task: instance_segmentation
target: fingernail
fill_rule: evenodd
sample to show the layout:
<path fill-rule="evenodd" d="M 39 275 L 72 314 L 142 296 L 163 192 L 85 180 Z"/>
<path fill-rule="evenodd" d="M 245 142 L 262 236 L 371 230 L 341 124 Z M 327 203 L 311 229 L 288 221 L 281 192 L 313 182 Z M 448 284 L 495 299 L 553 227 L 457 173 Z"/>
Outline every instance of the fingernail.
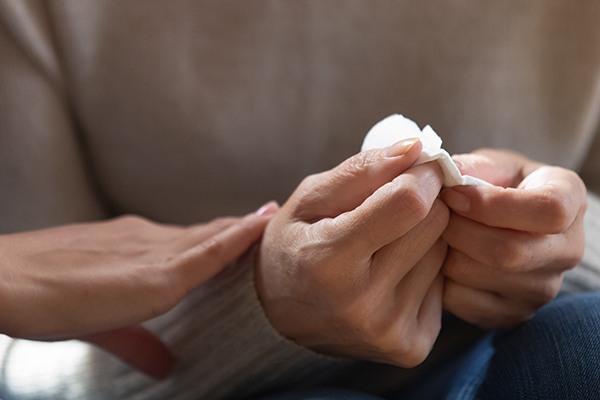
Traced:
<path fill-rule="evenodd" d="M 461 193 L 453 189 L 447 189 L 442 192 L 441 196 L 443 201 L 451 208 L 456 211 L 467 213 L 470 211 L 470 201 L 468 197 Z"/>
<path fill-rule="evenodd" d="M 275 214 L 278 211 L 279 207 L 277 202 L 275 201 L 270 201 L 259 208 L 256 212 L 257 215 L 263 216 L 267 216 Z"/>
<path fill-rule="evenodd" d="M 384 153 L 385 157 L 397 157 L 406 154 L 419 140 L 419 138 L 409 138 L 411 139 L 406 139 L 398 142 L 390 146 L 386 149 Z"/>

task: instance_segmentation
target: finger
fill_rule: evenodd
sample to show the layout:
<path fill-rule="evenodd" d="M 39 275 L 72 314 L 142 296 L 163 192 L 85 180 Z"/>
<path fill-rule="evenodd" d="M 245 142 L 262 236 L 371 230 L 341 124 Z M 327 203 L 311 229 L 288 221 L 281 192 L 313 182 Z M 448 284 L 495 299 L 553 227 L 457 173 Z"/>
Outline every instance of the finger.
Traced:
<path fill-rule="evenodd" d="M 399 299 L 394 329 L 395 335 L 399 340 L 396 351 L 387 352 L 385 358 L 381 361 L 390 363 L 406 368 L 411 368 L 423 362 L 429 354 L 438 335 L 441 328 L 442 308 L 442 302 L 444 279 L 441 274 L 437 274 L 429 286 L 421 303 L 413 306 L 415 310 L 410 312 L 415 315 L 408 317 L 404 314 L 406 309 L 405 304 Z M 412 319 L 412 323 L 406 324 Z"/>
<path fill-rule="evenodd" d="M 333 169 L 319 174 L 313 175 L 304 180 L 297 192 L 292 198 L 298 202 L 294 204 L 293 217 L 305 221 L 311 221 L 318 218 L 333 217 L 355 208 L 381 186 L 390 181 L 408 169 L 418 158 L 422 150 L 422 143 L 416 139 L 408 139 L 399 142 L 387 148 L 365 151 L 357 154 Z"/>
<path fill-rule="evenodd" d="M 507 329 L 512 328 L 532 318 L 536 309 L 528 305 L 505 298 L 495 293 L 476 289 L 461 285 L 446 277 L 444 288 L 443 301 L 443 308 L 467 322 L 478 325 L 483 328 L 503 328 Z"/>
<path fill-rule="evenodd" d="M 169 251 L 183 252 L 222 232 L 234 225 L 239 223 L 242 221 L 242 217 L 221 217 L 212 220 L 208 223 L 202 223 L 193 225 L 187 228 L 185 232 L 180 236 L 175 244 L 175 248 L 170 248 Z M 270 218 L 275 213 L 279 210 L 279 206 L 277 202 L 273 201 L 265 204 L 256 211 L 256 215 L 262 215 Z"/>
<path fill-rule="evenodd" d="M 418 268 L 414 266 L 427 254 L 430 258 L 433 250 L 437 250 L 445 255 L 446 243 L 442 242 L 432 249 L 447 226 L 449 218 L 449 213 L 447 208 L 440 200 L 436 200 L 428 216 L 405 235 L 380 249 L 373 255 L 371 265 L 371 274 L 375 280 L 380 280 L 386 282 L 392 287 L 396 286 L 402 281 L 406 281 L 405 276 L 413 269 Z M 432 275 L 437 274 L 437 269 Z"/>
<path fill-rule="evenodd" d="M 585 188 L 576 175 L 570 171 L 559 168 L 544 167 L 537 170 L 527 177 L 523 185 L 518 188 L 505 188 L 493 186 L 459 186 L 442 190 L 441 199 L 457 213 L 487 225 L 497 227 L 548 234 L 560 233 L 569 228 L 577 216 L 585 209 L 586 201 Z"/>
<path fill-rule="evenodd" d="M 173 245 L 168 247 L 168 251 L 178 253 L 184 252 L 198 245 L 204 241 L 212 237 L 238 223 L 242 220 L 242 217 L 227 217 L 223 218 L 218 218 L 213 220 L 208 223 L 193 225 L 187 228 L 182 232 L 178 236 L 171 244 Z"/>
<path fill-rule="evenodd" d="M 105 332 L 98 333 L 82 337 L 79 339 L 98 346 L 111 353 L 141 372 L 155 379 L 165 379 L 170 373 L 174 363 L 174 359 L 166 345 L 158 337 L 148 330 L 140 326 L 132 326 Z"/>
<path fill-rule="evenodd" d="M 418 324 L 418 329 L 424 332 L 430 332 L 439 331 L 441 327 L 443 292 L 444 284 L 445 280 L 442 274 L 438 273 L 434 280 L 430 286 L 422 301 L 417 318 Z"/>
<path fill-rule="evenodd" d="M 443 183 L 443 174 L 438 164 L 434 162 L 421 165 L 412 168 L 377 190 L 359 206 L 355 210 L 345 213 L 334 219 L 326 221 L 328 225 L 324 230 L 330 238 L 334 238 L 342 244 L 349 245 L 350 249 L 360 254 L 371 254 L 405 234 L 427 217 Z"/>
<path fill-rule="evenodd" d="M 526 302 L 540 307 L 548 303 L 558 294 L 562 281 L 563 272 L 559 271 L 542 269 L 520 274 L 507 273 L 482 263 L 478 262 L 459 250 L 450 248 L 442 269 L 443 274 L 458 284 L 480 290 L 497 293 L 501 296 Z"/>
<path fill-rule="evenodd" d="M 440 332 L 442 321 L 442 305 L 443 297 L 444 279 L 442 275 L 438 274 L 433 281 L 427 291 L 419 308 L 417 307 L 418 312 L 415 316 L 416 324 L 412 327 L 417 331 L 412 335 L 413 341 L 411 344 L 412 349 L 411 353 L 417 358 L 408 362 L 408 367 L 413 367 L 424 361 L 429 354 Z"/>
<path fill-rule="evenodd" d="M 443 265 L 447 250 L 447 245 L 443 240 L 439 239 L 423 257 L 399 282 L 396 287 L 397 303 L 408 305 L 410 312 L 414 312 L 415 319 L 417 317 L 421 304 L 429 291 L 432 284 L 438 275 Z"/>
<path fill-rule="evenodd" d="M 261 215 L 255 214 L 250 214 L 216 235 L 210 238 L 179 256 L 172 261 L 172 266 L 177 272 L 176 276 L 180 279 L 180 283 L 187 292 L 211 278 L 240 256 L 254 243 L 259 240 L 267 224 L 278 208 L 274 202 L 267 211 Z"/>
<path fill-rule="evenodd" d="M 449 246 L 462 252 L 481 263 L 508 273 L 520 273 L 542 268 L 561 271 L 572 267 L 579 262 L 581 245 L 572 245 L 573 241 L 568 238 L 576 232 L 568 232 L 564 235 L 544 235 L 501 228 L 494 228 L 461 216 L 457 214 L 451 214 L 449 223 L 442 236 Z"/>

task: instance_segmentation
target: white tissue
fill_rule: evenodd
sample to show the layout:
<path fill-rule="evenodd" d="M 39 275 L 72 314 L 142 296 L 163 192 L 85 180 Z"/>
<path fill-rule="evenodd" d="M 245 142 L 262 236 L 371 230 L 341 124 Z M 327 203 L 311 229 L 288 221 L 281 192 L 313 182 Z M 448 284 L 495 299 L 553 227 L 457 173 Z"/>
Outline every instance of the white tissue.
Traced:
<path fill-rule="evenodd" d="M 470 176 L 461 174 L 458 168 L 447 151 L 441 148 L 442 143 L 441 139 L 428 124 L 422 131 L 416 123 L 402 115 L 396 114 L 387 117 L 372 127 L 365 137 L 361 149 L 361 151 L 387 147 L 401 140 L 412 138 L 419 138 L 423 145 L 423 149 L 421 154 L 414 165 L 417 165 L 431 161 L 437 161 L 442 169 L 445 177 L 444 185 L 448 187 L 460 185 L 490 185 L 489 183 L 480 179 Z"/>

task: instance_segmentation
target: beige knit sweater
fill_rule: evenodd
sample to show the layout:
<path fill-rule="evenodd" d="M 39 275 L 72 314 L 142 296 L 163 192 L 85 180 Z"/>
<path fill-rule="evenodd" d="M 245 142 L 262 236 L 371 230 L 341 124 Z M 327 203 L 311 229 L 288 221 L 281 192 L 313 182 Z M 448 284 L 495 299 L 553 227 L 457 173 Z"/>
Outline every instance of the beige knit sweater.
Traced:
<path fill-rule="evenodd" d="M 227 214 L 242 214 L 273 198 L 283 202 L 305 175 L 332 167 L 358 150 L 363 135 L 380 118 L 399 111 L 422 125 L 432 124 L 451 153 L 466 152 L 485 146 L 515 149 L 539 161 L 579 170 L 591 190 L 600 190 L 600 2 L 594 0 L 410 1 L 366 0 L 255 0 L 251 1 L 123 0 L 0 0 L 0 232 L 5 233 L 107 217 L 119 213 L 138 213 L 154 220 L 188 224 Z M 178 355 L 180 367 L 172 379 L 156 384 L 108 356 L 78 344 L 39 344 L 0 338 L 0 393 L 9 386 L 23 398 L 113 399 L 176 399 L 241 397 L 272 387 L 284 387 L 331 362 L 282 339 L 269 325 L 256 298 L 252 281 L 252 254 L 205 285 L 171 313 L 152 324 Z M 600 287 L 597 270 L 600 265 L 600 206 L 592 199 L 587 221 L 588 247 L 582 268 L 576 269 L 567 281 L 570 291 Z M 39 381 L 40 373 L 54 374 L 50 384 Z"/>

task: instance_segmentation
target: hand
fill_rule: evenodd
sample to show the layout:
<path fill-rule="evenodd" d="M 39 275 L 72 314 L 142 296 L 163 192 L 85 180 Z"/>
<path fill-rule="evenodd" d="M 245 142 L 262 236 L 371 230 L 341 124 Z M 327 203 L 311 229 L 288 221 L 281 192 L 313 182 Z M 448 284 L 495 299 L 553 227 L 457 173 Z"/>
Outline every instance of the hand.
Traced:
<path fill-rule="evenodd" d="M 454 157 L 462 173 L 478 177 L 498 186 L 462 186 L 444 190 L 440 197 L 452 210 L 449 224 L 443 236 L 450 248 L 443 269 L 446 280 L 444 294 L 444 308 L 466 321 L 485 327 L 511 328 L 531 318 L 537 309 L 547 303 L 558 294 L 565 270 L 575 266 L 583 257 L 584 243 L 583 217 L 587 206 L 586 188 L 580 178 L 573 172 L 562 168 L 546 166 L 509 151 L 481 150 L 471 154 Z"/>
<path fill-rule="evenodd" d="M 41 340 L 58 340 L 79 338 L 101 346 L 153 377 L 165 377 L 171 368 L 172 359 L 164 344 L 154 335 L 137 324 L 167 312 L 197 286 L 214 276 L 261 237 L 264 228 L 277 209 L 276 203 L 269 203 L 259 214 L 251 214 L 243 218 L 226 218 L 189 227 L 182 227 L 157 224 L 138 217 L 128 216 L 105 222 L 72 225 L 24 233 L 0 236 L 0 253 L 2 257 L 0 272 L 0 332 L 14 337 Z"/>
<path fill-rule="evenodd" d="M 256 278 L 258 291 L 267 315 L 275 329 L 298 344 L 322 353 L 383 362 L 409 367 L 419 364 L 428 355 L 440 329 L 443 279 L 439 271 L 446 254 L 446 244 L 439 238 L 447 224 L 449 211 L 437 197 L 444 178 L 437 164 L 428 164 L 410 168 L 421 152 L 422 143 L 409 140 L 384 149 L 362 152 L 330 171 L 308 177 L 301 184 L 266 229 L 259 256 Z"/>

